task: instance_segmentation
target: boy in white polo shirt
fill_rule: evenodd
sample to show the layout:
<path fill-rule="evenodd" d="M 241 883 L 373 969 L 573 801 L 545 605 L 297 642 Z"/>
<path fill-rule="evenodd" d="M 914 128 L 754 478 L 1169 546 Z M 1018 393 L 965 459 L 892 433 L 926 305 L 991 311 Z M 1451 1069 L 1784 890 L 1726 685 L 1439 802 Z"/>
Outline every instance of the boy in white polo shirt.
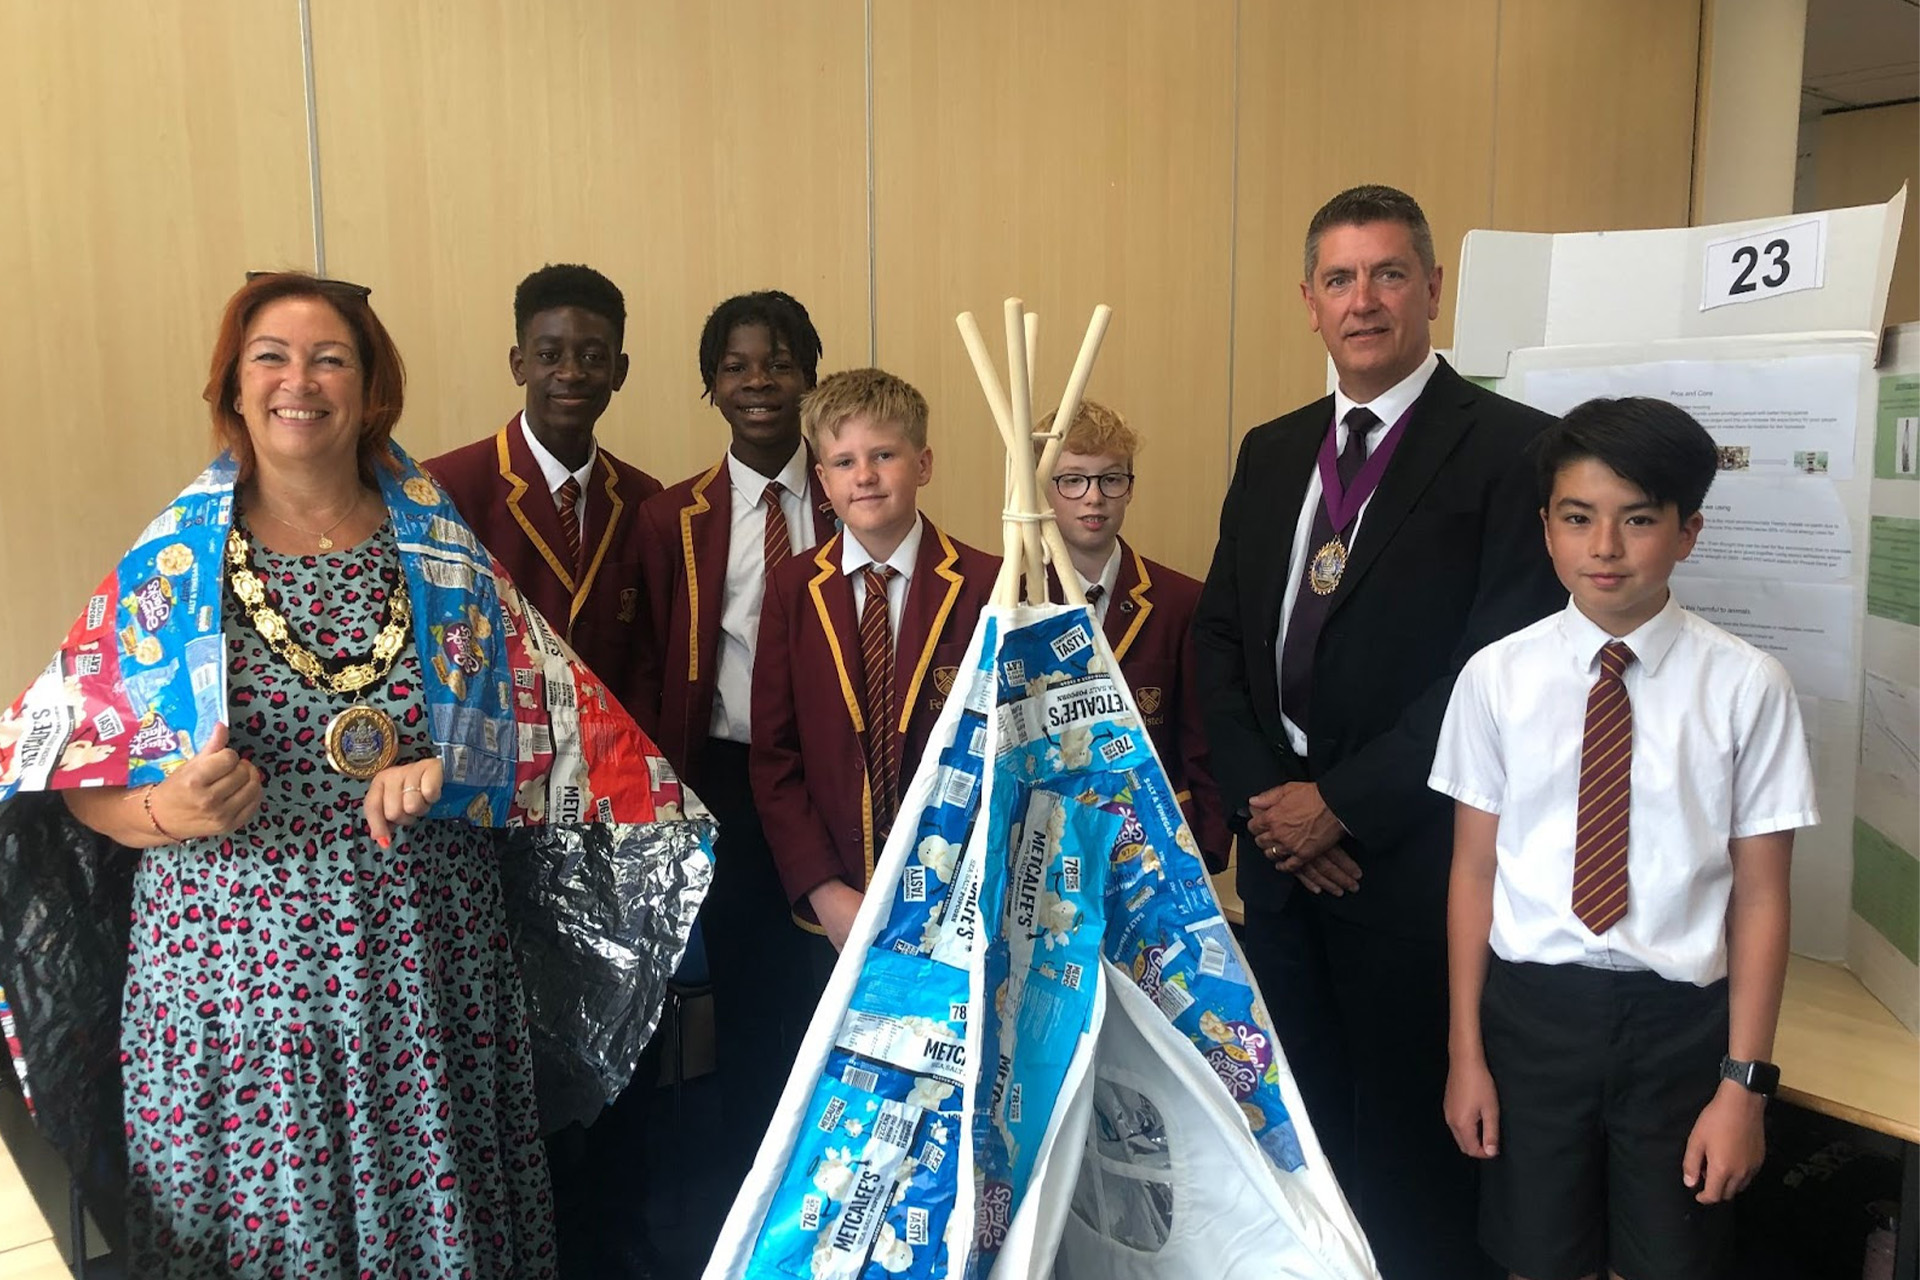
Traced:
<path fill-rule="evenodd" d="M 1710 435 L 1682 409 L 1641 398 L 1583 403 L 1537 441 L 1547 549 L 1572 599 L 1566 609 L 1483 649 L 1463 669 L 1444 723 L 1429 784 L 1458 802 L 1449 902 L 1450 1064 L 1445 1117 L 1463 1153 L 1485 1159 L 1480 1206 L 1481 1244 L 1517 1278 L 1563 1280 L 1612 1274 L 1626 1280 L 1696 1280 L 1721 1273 L 1728 1256 L 1728 1201 L 1754 1177 L 1764 1156 L 1763 1107 L 1779 1076 L 1770 1063 L 1788 949 L 1790 856 L 1794 829 L 1819 821 L 1793 686 L 1779 662 L 1679 607 L 1667 588 L 1674 565 L 1692 552 L 1718 459 Z"/>

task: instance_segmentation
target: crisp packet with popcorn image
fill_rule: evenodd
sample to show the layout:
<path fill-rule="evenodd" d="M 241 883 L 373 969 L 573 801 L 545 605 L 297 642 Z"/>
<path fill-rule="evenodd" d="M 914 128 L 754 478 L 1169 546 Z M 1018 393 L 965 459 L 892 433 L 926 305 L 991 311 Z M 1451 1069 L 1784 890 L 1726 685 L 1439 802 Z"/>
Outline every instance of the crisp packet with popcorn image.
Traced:
<path fill-rule="evenodd" d="M 888 917 L 872 945 L 877 949 L 929 954 L 955 910 L 971 910 L 971 903 L 956 893 L 956 883 L 965 889 L 961 874 L 963 855 L 979 812 L 986 768 L 985 745 L 992 684 L 983 675 L 991 659 L 991 623 L 976 677 L 965 682 L 965 701 L 950 738 L 938 748 L 934 787 L 914 829 L 913 850 L 894 887 Z"/>
<path fill-rule="evenodd" d="M 1121 817 L 1048 789 L 1030 789 L 1004 772 L 997 776 L 989 818 L 989 844 L 1000 851 L 990 858 L 981 901 L 1001 904 L 1001 928 L 988 944 L 982 978 L 994 997 L 981 1012 L 980 1042 L 993 1067 L 989 1107 L 974 1117 L 978 1242 L 984 1262 L 998 1250 L 1008 1217 L 998 1210 L 1019 1205 L 1082 1036 L 1090 1027 L 1097 995 L 1106 854 L 1120 829 Z M 1078 793 L 1084 778 L 1060 781 Z"/>
<path fill-rule="evenodd" d="M 923 957 L 875 949 L 869 954 L 808 1107 L 809 1125 L 800 1135 L 752 1255 L 753 1275 L 850 1278 L 868 1274 L 932 1276 L 938 1250 L 914 1245 L 941 1238 L 955 1201 L 958 1162 L 949 1159 L 968 1073 L 965 1039 L 968 1016 L 966 973 Z M 944 1114 L 937 1142 L 922 1133 L 924 1118 Z"/>
<path fill-rule="evenodd" d="M 999 683 L 996 752 L 1001 763 L 1032 783 L 1088 771 L 1110 772 L 1142 767 L 1152 760 L 1150 741 L 1138 718 L 1129 711 L 1125 691 L 1095 645 L 1086 613 L 1065 613 L 1007 632 L 996 665 Z"/>
<path fill-rule="evenodd" d="M 842 1067 L 856 1078 L 855 1084 L 829 1074 L 817 1084 L 807 1109 L 808 1125 L 801 1131 L 773 1201 L 782 1211 L 770 1215 L 753 1251 L 752 1268 L 754 1275 L 791 1277 L 795 1280 L 855 1280 L 863 1274 L 876 1243 L 902 1167 L 913 1151 L 923 1112 L 917 1105 L 883 1099 L 863 1086 L 870 1067 Z"/>

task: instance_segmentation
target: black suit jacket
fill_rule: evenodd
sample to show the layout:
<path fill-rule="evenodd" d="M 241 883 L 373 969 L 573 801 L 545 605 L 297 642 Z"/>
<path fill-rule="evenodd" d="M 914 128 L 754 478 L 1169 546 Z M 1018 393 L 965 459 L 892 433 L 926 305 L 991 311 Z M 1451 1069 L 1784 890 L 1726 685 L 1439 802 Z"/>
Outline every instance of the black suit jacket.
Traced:
<path fill-rule="evenodd" d="M 1367 925 L 1414 937 L 1444 937 L 1446 884 L 1451 853 L 1451 803 L 1426 787 L 1438 733 L 1456 676 L 1473 651 L 1565 605 L 1545 550 L 1529 441 L 1552 420 L 1547 415 L 1469 384 L 1442 361 L 1415 406 L 1397 450 L 1372 498 L 1316 647 L 1306 758 L 1291 750 L 1280 718 L 1275 647 L 1297 519 L 1332 410 L 1331 396 L 1251 430 L 1243 442 L 1222 513 L 1219 540 L 1195 619 L 1195 639 L 1214 773 L 1226 807 L 1244 836 L 1248 798 L 1287 781 L 1312 781 L 1349 833 L 1342 843 L 1364 870 L 1359 892 L 1321 899 L 1326 910 Z M 1298 883 L 1243 840 L 1238 865 L 1238 891 L 1249 906 L 1278 910 Z"/>

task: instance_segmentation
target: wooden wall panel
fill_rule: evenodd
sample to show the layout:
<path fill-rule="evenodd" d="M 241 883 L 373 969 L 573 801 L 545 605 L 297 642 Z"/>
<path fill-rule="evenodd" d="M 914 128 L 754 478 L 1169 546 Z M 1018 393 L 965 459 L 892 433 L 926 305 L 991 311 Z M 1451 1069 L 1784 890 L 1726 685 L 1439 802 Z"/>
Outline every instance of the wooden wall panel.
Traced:
<path fill-rule="evenodd" d="M 1380 182 L 1401 188 L 1419 200 L 1433 227 L 1438 261 L 1449 276 L 1457 265 L 1459 242 L 1468 229 L 1489 225 L 1498 0 L 1464 0 L 1448 5 L 1399 0 L 1356 6 L 1308 0 L 1243 5 L 1240 31 L 1238 209 L 1235 240 L 1233 402 L 1234 447 L 1246 430 L 1325 392 L 1326 349 L 1311 331 L 1299 288 L 1305 231 L 1313 213 L 1332 195 L 1357 183 Z M 1447 279 L 1434 339 L 1442 347 L 1450 341 L 1453 299 Z"/>
<path fill-rule="evenodd" d="M 1688 225 L 1700 28 L 1700 4 L 1675 0 L 1612 0 L 1606 5 L 1568 4 L 1562 0 L 1504 0 L 1500 7 L 1491 228 L 1556 232 Z"/>
<path fill-rule="evenodd" d="M 1005 0 L 953 6 L 879 0 L 873 15 L 878 358 L 920 388 L 931 402 L 936 469 L 926 506 L 935 519 L 975 544 L 997 548 L 1003 453 L 953 321 L 959 311 L 974 311 L 1005 369 L 1000 303 L 1016 293 L 1042 317 L 1036 404 L 1056 404 L 1094 304 L 1105 302 L 1116 310 L 1090 393 L 1124 412 L 1145 438 L 1139 484 L 1127 531 L 1148 553 L 1195 574 L 1205 570 L 1226 468 L 1234 5 L 1224 0 L 1170 6 L 1151 0 L 1027 4 Z"/>
<path fill-rule="evenodd" d="M 1920 116 L 1920 104 L 1903 104 L 1831 114 L 1818 121 L 1814 169 L 1817 209 L 1885 203 L 1905 182 L 1908 194 L 1884 324 L 1890 325 L 1920 321 L 1920 231 Z"/>
<path fill-rule="evenodd" d="M 1322 0 L 1071 0 L 933 5 L 907 0 L 564 1 L 530 13 L 507 0 L 327 0 L 312 7 L 326 267 L 372 286 L 413 375 L 401 441 L 424 455 L 494 430 L 522 400 L 505 369 L 513 285 L 544 261 L 588 260 L 626 289 L 633 373 L 603 426 L 610 445 L 669 482 L 704 466 L 725 447 L 724 427 L 700 399 L 694 345 L 704 314 L 729 292 L 783 286 L 809 304 L 825 337 L 827 370 L 877 360 L 921 385 L 936 413 L 933 515 L 973 541 L 993 543 L 1001 476 L 998 447 L 951 319 L 971 308 L 997 336 L 1000 299 L 1019 291 L 1044 318 L 1039 400 L 1056 399 L 1092 305 L 1117 308 L 1092 391 L 1127 412 L 1148 441 L 1131 531 L 1154 554 L 1201 572 L 1239 434 L 1322 390 L 1325 358 L 1298 298 L 1300 244 L 1310 212 L 1340 187 L 1374 179 L 1406 187 L 1426 205 L 1449 273 L 1470 226 L 1611 227 L 1681 221 L 1699 0 L 1630 0 L 1635 18 L 1542 0 L 1384 1 L 1359 9 Z M 3 322 L 10 350 L 61 354 L 18 361 L 0 454 L 9 487 L 0 506 L 0 687 L 22 685 L 114 552 L 205 454 L 204 363 L 217 308 L 246 267 L 314 264 L 297 0 L 165 0 L 99 17 L 24 0 L 0 0 L 0 111 L 17 123 L 0 155 L 0 279 L 18 301 Z M 1435 337 L 1451 340 L 1451 289 Z M 67 495 L 91 494 L 83 519 Z"/>
<path fill-rule="evenodd" d="M 313 263 L 298 10 L 292 0 L 161 0 L 115 7 L 110 20 L 92 7 L 0 0 L 0 118 L 8 121 L 0 151 L 0 277 L 10 302 L 0 310 L 0 347 L 9 352 L 6 419 L 0 433 L 0 698 L 8 702 L 50 655 L 89 593 L 134 535 L 210 456 L 208 414 L 200 397 L 220 308 L 251 266 Z"/>
<path fill-rule="evenodd" d="M 328 269 L 368 284 L 410 367 L 409 403 L 399 438 L 422 456 L 493 431 L 524 403 L 507 370 L 513 287 L 544 262 L 583 261 L 607 273 L 626 293 L 632 373 L 600 427 L 609 447 L 669 484 L 707 465 L 727 447 L 724 423 L 702 400 L 695 354 L 700 326 L 713 306 L 732 292 L 783 287 L 808 306 L 826 343 L 825 369 L 865 363 L 868 350 L 864 15 L 862 0 L 725 0 L 696 6 L 667 0 L 585 0 L 530 9 L 506 0 L 429 0 L 400 6 L 372 0 L 328 0 L 313 12 Z"/>

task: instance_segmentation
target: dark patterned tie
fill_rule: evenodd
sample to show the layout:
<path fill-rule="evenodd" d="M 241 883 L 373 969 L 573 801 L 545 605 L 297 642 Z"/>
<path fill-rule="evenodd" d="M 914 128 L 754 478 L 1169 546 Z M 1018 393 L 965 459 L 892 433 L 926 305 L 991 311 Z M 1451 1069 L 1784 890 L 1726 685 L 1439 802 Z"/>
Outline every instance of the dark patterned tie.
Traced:
<path fill-rule="evenodd" d="M 567 545 L 571 570 L 577 581 L 581 571 L 582 539 L 577 507 L 582 491 L 581 485 L 576 478 L 569 476 L 555 493 L 555 498 L 561 529 Z"/>
<path fill-rule="evenodd" d="M 1572 897 L 1573 912 L 1596 935 L 1602 934 L 1626 914 L 1628 903 L 1627 867 L 1632 737 L 1632 712 L 1622 673 L 1635 656 L 1627 645 L 1617 641 L 1606 644 L 1600 652 L 1601 675 L 1590 690 L 1583 732 Z"/>
<path fill-rule="evenodd" d="M 888 582 L 896 572 L 886 565 L 870 564 L 864 569 L 865 598 L 860 619 L 861 640 L 866 684 L 866 733 L 865 740 L 876 852 L 891 828 L 899 800 L 899 781 L 894 726 L 896 720 L 893 648 L 888 602 Z"/>
<path fill-rule="evenodd" d="M 1330 608 L 1333 593 L 1321 594 L 1311 588 L 1312 562 L 1315 553 L 1339 533 L 1344 539 L 1351 530 L 1333 530 L 1324 493 L 1314 515 L 1306 548 L 1306 558 L 1282 645 L 1280 669 L 1280 696 L 1282 712 L 1303 732 L 1307 729 L 1313 663 L 1319 635 Z M 1347 441 L 1337 460 L 1336 469 L 1343 487 L 1350 486 L 1364 464 L 1368 451 L 1368 432 L 1381 421 L 1371 410 L 1357 406 L 1346 415 Z"/>
<path fill-rule="evenodd" d="M 787 490 L 777 481 L 770 481 L 765 487 L 763 498 L 765 509 L 764 552 L 764 569 L 769 574 L 788 558 L 792 551 L 789 531 L 780 500 Z"/>
<path fill-rule="evenodd" d="M 1099 603 L 1105 594 L 1105 587 L 1100 584 L 1095 584 L 1086 588 L 1085 595 L 1088 606 L 1097 610 Z"/>

